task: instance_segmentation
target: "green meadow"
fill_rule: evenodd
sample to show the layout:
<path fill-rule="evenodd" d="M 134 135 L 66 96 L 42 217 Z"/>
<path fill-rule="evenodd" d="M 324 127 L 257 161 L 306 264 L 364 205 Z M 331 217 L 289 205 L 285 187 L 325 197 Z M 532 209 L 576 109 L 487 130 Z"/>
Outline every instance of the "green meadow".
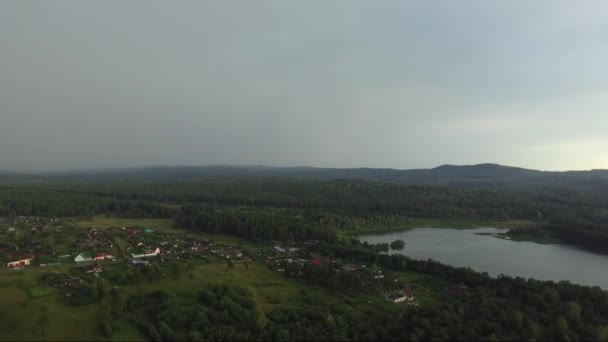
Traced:
<path fill-rule="evenodd" d="M 3 270 L 0 274 L 0 285 L 3 295 L 0 299 L 0 340 L 64 340 L 69 341 L 92 340 L 103 340 L 99 332 L 97 315 L 101 304 L 90 304 L 77 307 L 67 306 L 61 293 L 40 283 L 39 278 L 45 272 L 40 269 L 27 269 L 22 271 Z M 183 274 L 177 282 L 167 274 L 160 282 L 145 284 L 140 288 L 133 286 L 121 286 L 127 295 L 157 290 L 167 290 L 177 293 L 191 291 L 202 285 L 234 284 L 250 290 L 257 305 L 267 313 L 277 309 L 296 305 L 303 300 L 310 301 L 322 306 L 329 306 L 340 301 L 356 304 L 365 302 L 338 292 L 331 292 L 318 286 L 310 285 L 300 280 L 287 277 L 262 265 L 251 263 L 247 269 L 243 264 L 235 263 L 234 268 L 229 268 L 224 264 L 199 264 L 192 273 Z M 115 328 L 111 340 L 123 341 L 146 340 L 137 328 L 126 321 L 121 320 L 115 323 Z M 49 322 L 43 337 L 41 328 L 37 323 L 42 305 L 48 309 Z M 66 271 L 68 269 L 59 267 L 56 271 Z"/>

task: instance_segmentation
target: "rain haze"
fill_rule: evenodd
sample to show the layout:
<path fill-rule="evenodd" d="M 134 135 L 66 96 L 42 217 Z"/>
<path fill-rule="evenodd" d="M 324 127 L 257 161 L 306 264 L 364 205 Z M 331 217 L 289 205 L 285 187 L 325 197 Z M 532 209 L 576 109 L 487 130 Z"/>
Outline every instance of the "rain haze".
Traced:
<path fill-rule="evenodd" d="M 470 164 L 488 162 L 547 170 L 608 168 L 608 23 L 605 19 L 608 3 L 600 1 L 374 1 L 37 1 L 1 1 L 0 7 L 0 169 L 37 170 L 158 165 L 248 164 L 290 166 L 420 168 L 446 164 Z"/>

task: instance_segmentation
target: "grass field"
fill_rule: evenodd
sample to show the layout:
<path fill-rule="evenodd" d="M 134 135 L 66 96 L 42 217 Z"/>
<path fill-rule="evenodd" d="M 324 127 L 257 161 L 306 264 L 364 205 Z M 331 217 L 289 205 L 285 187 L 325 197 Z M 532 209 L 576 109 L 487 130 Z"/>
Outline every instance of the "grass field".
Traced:
<path fill-rule="evenodd" d="M 92 220 L 86 221 L 80 221 L 76 223 L 82 227 L 93 227 L 103 229 L 114 227 L 126 227 L 135 226 L 152 228 L 156 230 L 168 232 L 176 232 L 183 233 L 184 229 L 175 228 L 174 223 L 172 219 L 155 219 L 143 218 L 139 219 L 127 218 L 111 217 L 100 215 L 92 218 Z"/>
<path fill-rule="evenodd" d="M 329 292 L 321 288 L 309 285 L 295 279 L 289 278 L 262 265 L 251 263 L 247 270 L 241 263 L 236 263 L 231 270 L 224 264 L 210 264 L 197 266 L 192 279 L 189 274 L 184 274 L 178 282 L 168 278 L 160 282 L 151 284 L 143 288 L 147 291 L 163 289 L 178 292 L 192 290 L 203 284 L 230 284 L 242 287 L 250 290 L 256 303 L 266 312 L 296 303 L 295 300 L 301 291 L 305 291 L 317 296 L 322 299 L 324 303 L 329 304 L 343 296 Z M 138 291 L 134 288 L 129 289 L 134 292 Z"/>
<path fill-rule="evenodd" d="M 40 298 L 53 295 L 56 292 L 54 288 L 50 287 L 31 287 L 33 288 L 29 288 L 28 292 L 31 298 Z"/>
<path fill-rule="evenodd" d="M 112 341 L 148 341 L 148 339 L 143 335 L 141 333 L 134 325 L 130 323 L 125 320 L 120 320 L 115 324 L 120 328 L 114 331 L 114 333 L 112 337 Z"/>
<path fill-rule="evenodd" d="M 34 269 L 29 269 L 24 271 L 11 273 L 7 271 L 0 272 L 0 289 L 4 295 L 0 299 L 0 340 L 88 340 L 103 340 L 98 332 L 97 317 L 100 305 L 94 304 L 77 307 L 71 307 L 64 304 L 62 296 L 52 288 L 43 287 L 37 280 L 42 273 Z M 331 305 L 339 301 L 344 301 L 347 297 L 338 293 L 333 293 L 321 288 L 309 285 L 297 280 L 286 277 L 261 265 L 251 264 L 247 270 L 242 264 L 236 264 L 232 270 L 222 263 L 197 266 L 192 278 L 186 273 L 177 282 L 168 276 L 165 280 L 145 286 L 139 290 L 134 286 L 122 287 L 129 294 L 133 294 L 161 289 L 176 292 L 192 291 L 204 284 L 231 284 L 250 289 L 255 301 L 263 311 L 268 312 L 278 308 L 295 305 L 304 293 L 322 305 Z M 142 341 L 146 339 L 136 328 L 126 321 L 117 321 L 117 327 L 112 338 L 113 341 Z M 46 336 L 42 336 L 41 329 L 35 325 L 40 314 L 40 306 L 47 306 L 50 319 L 46 332 Z M 38 294 L 34 299 L 32 293 Z"/>
<path fill-rule="evenodd" d="M 130 226 L 145 227 L 151 228 L 157 231 L 182 234 L 194 236 L 204 239 L 217 241 L 229 244 L 235 244 L 247 247 L 253 247 L 253 244 L 245 240 L 233 236 L 218 234 L 211 234 L 189 230 L 173 226 L 175 222 L 171 219 L 153 219 L 147 218 L 139 219 L 112 217 L 99 215 L 94 217 L 90 220 L 76 222 L 79 226 L 84 228 L 89 227 L 93 227 L 101 229 L 106 229 L 114 227 L 128 227 Z"/>
<path fill-rule="evenodd" d="M 41 272 L 27 271 L 19 272 L 3 270 L 0 274 L 0 288 L 2 292 L 0 299 L 0 340 L 29 340 L 33 341 L 44 340 L 98 340 L 97 328 L 95 325 L 96 305 L 75 308 L 64 305 L 62 297 L 57 294 L 53 288 L 40 287 L 37 280 Z M 36 324 L 42 306 L 47 306 L 49 314 L 49 323 L 46 329 L 46 336 L 42 336 L 42 331 Z"/>

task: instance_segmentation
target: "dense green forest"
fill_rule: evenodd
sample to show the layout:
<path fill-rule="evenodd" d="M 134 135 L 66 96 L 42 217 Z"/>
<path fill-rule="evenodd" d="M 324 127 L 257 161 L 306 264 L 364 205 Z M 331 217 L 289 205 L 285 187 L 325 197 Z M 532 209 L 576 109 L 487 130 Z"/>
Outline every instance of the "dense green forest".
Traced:
<path fill-rule="evenodd" d="M 357 180 L 317 180 L 268 178 L 217 177 L 198 182 L 157 183 L 152 182 L 100 184 L 88 183 L 67 184 L 43 183 L 32 185 L 7 185 L 0 187 L 0 215 L 87 216 L 98 214 L 131 217 L 158 217 L 175 218 L 178 225 L 207 232 L 226 233 L 254 239 L 325 239 L 333 241 L 339 232 L 353 233 L 382 227 L 391 228 L 405 226 L 414 218 L 456 218 L 488 221 L 518 219 L 536 222 L 535 234 L 550 234 L 566 242 L 600 250 L 608 250 L 608 197 L 601 192 L 580 191 L 548 188 L 531 192 L 462 188 L 450 186 L 413 186 Z"/>
<path fill-rule="evenodd" d="M 577 217 L 608 220 L 608 213 L 602 211 L 608 206 L 608 198 L 600 194 L 553 189 L 539 190 L 534 193 L 460 188 L 451 186 L 409 186 L 360 180 L 345 180 L 317 181 L 311 180 L 218 178 L 212 181 L 196 183 L 143 183 L 135 184 L 75 185 L 56 187 L 57 191 L 127 200 L 142 200 L 178 204 L 190 203 L 199 204 L 212 204 L 220 206 L 245 206 L 314 209 L 378 215 L 397 215 L 413 217 L 517 218 L 537 219 L 539 214 L 545 218 L 563 219 Z"/>
<path fill-rule="evenodd" d="M 175 211 L 157 203 L 134 200 L 123 200 L 97 196 L 90 194 L 67 193 L 44 186 L 1 186 L 0 191 L 0 217 L 21 216 L 64 217 L 85 217 L 97 214 L 105 214 L 130 217 L 171 217 Z"/>

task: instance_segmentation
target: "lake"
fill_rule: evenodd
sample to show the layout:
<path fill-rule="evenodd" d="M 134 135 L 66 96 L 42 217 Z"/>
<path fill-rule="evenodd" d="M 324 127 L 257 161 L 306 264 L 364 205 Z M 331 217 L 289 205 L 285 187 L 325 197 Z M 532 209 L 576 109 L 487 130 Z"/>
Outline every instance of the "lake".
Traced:
<path fill-rule="evenodd" d="M 507 229 L 486 228 L 462 230 L 452 229 L 417 228 L 402 232 L 360 236 L 360 240 L 371 244 L 388 243 L 400 239 L 407 243 L 402 251 L 392 251 L 388 253 L 399 253 L 415 259 L 432 259 L 452 266 L 467 267 L 480 272 L 487 272 L 494 277 L 500 274 L 555 281 L 567 280 L 573 283 L 592 286 L 599 286 L 604 289 L 608 289 L 608 275 L 606 271 L 608 264 L 608 255 L 597 254 L 566 245 L 556 244 L 547 245 L 530 242 L 522 242 L 507 240 L 483 234 L 504 233 Z"/>

